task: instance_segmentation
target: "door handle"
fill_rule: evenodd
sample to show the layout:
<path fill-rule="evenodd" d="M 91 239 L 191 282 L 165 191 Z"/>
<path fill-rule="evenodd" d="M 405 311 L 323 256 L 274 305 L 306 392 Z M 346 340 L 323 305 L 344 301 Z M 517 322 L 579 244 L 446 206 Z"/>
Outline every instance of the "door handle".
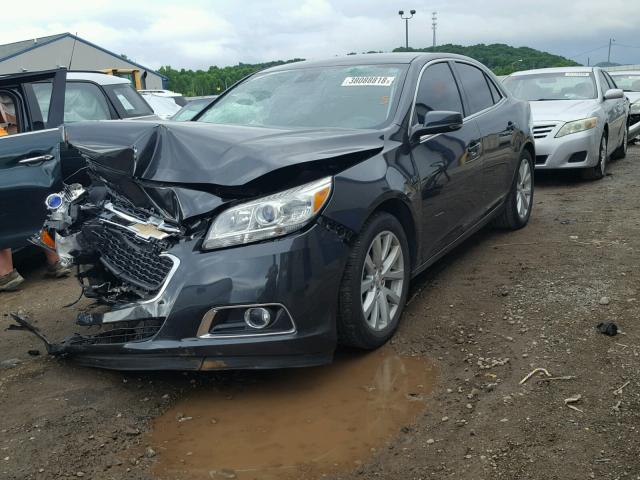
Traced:
<path fill-rule="evenodd" d="M 49 154 L 45 154 L 47 155 L 42 155 L 28 158 L 20 160 L 18 163 L 21 164 L 26 165 L 44 162 L 47 161 L 54 159 L 54 156 Z"/>
<path fill-rule="evenodd" d="M 479 157 L 482 150 L 482 144 L 480 141 L 476 141 L 469 144 L 467 149 L 469 156 L 470 160 L 473 160 L 478 158 Z"/>

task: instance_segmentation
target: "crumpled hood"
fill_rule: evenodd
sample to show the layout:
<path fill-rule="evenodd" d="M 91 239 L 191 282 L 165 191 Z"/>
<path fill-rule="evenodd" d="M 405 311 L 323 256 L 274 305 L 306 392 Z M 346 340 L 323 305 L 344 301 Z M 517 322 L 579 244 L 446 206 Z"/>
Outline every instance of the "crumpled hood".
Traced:
<path fill-rule="evenodd" d="M 191 184 L 206 183 L 225 186 L 241 186 L 269 172 L 292 165 L 336 157 L 356 152 L 381 149 L 383 142 L 380 132 L 371 130 L 327 129 L 311 129 L 289 130 L 227 125 L 217 125 L 192 122 L 158 122 L 107 121 L 78 123 L 66 127 L 67 140 L 93 162 L 127 174 L 134 178 L 158 182 Z"/>
<path fill-rule="evenodd" d="M 594 99 L 588 100 L 568 100 L 546 101 L 531 101 L 530 103 L 532 114 L 532 118 L 534 122 L 545 121 L 570 121 L 585 118 L 592 116 L 593 112 L 597 109 L 598 101 Z"/>
<path fill-rule="evenodd" d="M 378 153 L 383 149 L 383 134 L 373 130 L 330 129 L 278 129 L 184 122 L 102 121 L 76 123 L 65 127 L 65 137 L 69 145 L 77 149 L 89 162 L 91 168 L 113 187 L 138 206 L 157 209 L 176 221 L 211 211 L 230 199 L 264 195 L 323 176 L 334 174 Z"/>

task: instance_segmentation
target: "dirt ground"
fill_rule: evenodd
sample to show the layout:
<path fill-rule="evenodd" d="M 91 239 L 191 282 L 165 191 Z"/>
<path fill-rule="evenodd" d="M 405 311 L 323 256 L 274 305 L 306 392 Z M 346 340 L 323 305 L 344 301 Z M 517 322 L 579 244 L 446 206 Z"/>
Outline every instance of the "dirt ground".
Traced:
<path fill-rule="evenodd" d="M 632 147 L 626 159 L 610 164 L 610 175 L 601 181 L 587 182 L 574 175 L 538 175 L 534 213 L 527 229 L 509 233 L 485 229 L 415 281 L 411 298 L 398 331 L 389 348 L 398 355 L 423 356 L 438 373 L 432 392 L 424 397 L 425 407 L 412 421 L 399 422 L 392 435 L 366 457 L 339 472 L 331 471 L 321 478 L 440 479 L 640 479 L 640 294 L 638 290 L 640 243 L 640 147 Z M 259 373 L 147 374 L 108 372 L 77 367 L 71 362 L 27 354 L 30 349 L 44 350 L 38 340 L 25 332 L 4 331 L 10 323 L 9 312 L 23 309 L 50 337 L 59 338 L 74 331 L 73 320 L 83 302 L 71 308 L 61 308 L 76 299 L 80 291 L 73 279 L 55 282 L 43 279 L 43 267 L 26 265 L 22 270 L 28 280 L 21 292 L 0 294 L 0 479 L 153 479 L 165 452 L 149 443 L 153 420 L 195 393 L 235 391 L 241 385 L 259 381 L 264 392 L 272 378 Z M 597 323 L 615 321 L 621 332 L 613 338 L 597 332 Z M 546 368 L 552 379 L 538 373 L 522 385 L 521 380 L 535 368 Z M 222 471 L 199 478 L 236 478 L 232 471 Z M 565 399 L 580 395 L 575 411 L 565 404 Z M 277 388 L 286 390 L 290 384 L 276 377 Z M 311 380 L 319 370 L 309 370 Z"/>

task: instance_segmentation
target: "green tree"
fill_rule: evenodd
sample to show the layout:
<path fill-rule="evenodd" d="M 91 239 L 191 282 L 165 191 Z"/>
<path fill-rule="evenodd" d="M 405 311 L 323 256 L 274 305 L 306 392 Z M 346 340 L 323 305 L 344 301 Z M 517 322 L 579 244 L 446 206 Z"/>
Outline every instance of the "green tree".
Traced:
<path fill-rule="evenodd" d="M 282 60 L 264 63 L 254 64 L 247 64 L 239 63 L 238 65 L 225 67 L 211 66 L 206 70 L 190 70 L 183 69 L 177 70 L 169 66 L 163 66 L 157 71 L 168 78 L 169 88 L 186 96 L 201 96 L 206 95 L 219 94 L 240 80 L 251 74 L 264 69 L 279 65 L 304 60 L 299 58 L 295 58 L 287 61 Z"/>
<path fill-rule="evenodd" d="M 468 46 L 445 44 L 434 47 L 418 48 L 410 48 L 400 47 L 393 50 L 395 52 L 413 51 L 418 52 L 443 52 L 464 55 L 475 59 L 489 67 L 497 75 L 507 75 L 516 71 L 539 68 L 573 66 L 578 66 L 579 64 L 567 58 L 527 47 L 514 47 L 504 44 L 480 44 Z"/>

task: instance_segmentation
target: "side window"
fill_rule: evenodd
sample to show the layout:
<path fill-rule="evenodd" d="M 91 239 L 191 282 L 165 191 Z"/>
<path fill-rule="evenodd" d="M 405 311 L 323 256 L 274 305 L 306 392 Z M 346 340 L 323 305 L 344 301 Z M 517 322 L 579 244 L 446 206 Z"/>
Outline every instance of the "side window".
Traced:
<path fill-rule="evenodd" d="M 463 113 L 463 109 L 460 94 L 455 80 L 448 63 L 438 63 L 429 67 L 423 72 L 417 94 L 415 108 L 418 123 L 423 125 L 426 113 L 430 111 L 451 111 Z"/>
<path fill-rule="evenodd" d="M 495 104 L 499 102 L 502 98 L 502 95 L 494 83 L 489 77 L 485 75 L 486 81 L 488 83 L 493 99 L 493 103 Z"/>
<path fill-rule="evenodd" d="M 614 79 L 606 72 L 604 72 L 605 77 L 607 80 L 610 88 L 615 88 L 615 89 L 619 88 L 616 83 Z"/>
<path fill-rule="evenodd" d="M 15 134 L 21 131 L 19 124 L 17 112 L 17 105 L 12 95 L 6 93 L 0 92 L 0 137 Z"/>
<path fill-rule="evenodd" d="M 492 95 L 484 73 L 480 69 L 468 64 L 456 62 L 456 68 L 462 85 L 466 93 L 469 104 L 469 112 L 467 112 L 467 116 L 475 113 L 490 107 L 494 104 Z"/>
<path fill-rule="evenodd" d="M 37 108 L 31 108 L 31 113 L 32 121 L 37 127 L 41 118 L 42 125 L 35 129 L 45 128 L 48 121 L 49 106 L 50 106 L 52 94 L 52 81 L 40 82 L 30 84 L 37 101 L 37 107 L 39 107 L 39 111 L 32 111 Z"/>
<path fill-rule="evenodd" d="M 64 121 L 67 123 L 92 120 L 110 120 L 111 116 L 106 98 L 98 86 L 94 84 L 85 82 L 68 82 L 65 94 Z"/>

